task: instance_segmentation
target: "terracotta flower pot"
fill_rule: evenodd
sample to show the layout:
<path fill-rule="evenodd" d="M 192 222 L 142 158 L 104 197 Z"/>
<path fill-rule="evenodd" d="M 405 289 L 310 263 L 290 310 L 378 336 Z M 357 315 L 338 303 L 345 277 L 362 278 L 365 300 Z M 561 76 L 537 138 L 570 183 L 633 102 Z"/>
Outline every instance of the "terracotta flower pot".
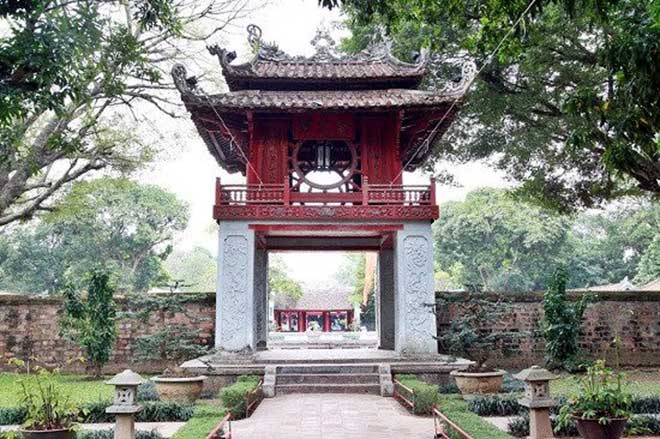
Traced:
<path fill-rule="evenodd" d="M 203 384 L 207 377 L 200 374 L 200 376 L 188 377 L 155 377 L 151 378 L 161 399 L 166 401 L 189 402 L 193 402 L 198 399 L 203 389 Z"/>
<path fill-rule="evenodd" d="M 458 388 L 463 395 L 484 394 L 489 394 L 496 393 L 501 389 L 503 382 L 503 377 L 507 372 L 502 370 L 496 370 L 498 371 L 486 372 L 475 372 L 453 371 L 449 374 L 454 377 Z"/>
<path fill-rule="evenodd" d="M 623 434 L 628 420 L 625 418 L 610 419 L 607 424 L 601 424 L 596 420 L 588 420 L 577 418 L 575 418 L 578 431 L 583 438 L 588 439 L 619 439 Z"/>
<path fill-rule="evenodd" d="M 76 439 L 76 432 L 70 429 L 57 429 L 55 430 L 20 430 L 23 439 Z"/>

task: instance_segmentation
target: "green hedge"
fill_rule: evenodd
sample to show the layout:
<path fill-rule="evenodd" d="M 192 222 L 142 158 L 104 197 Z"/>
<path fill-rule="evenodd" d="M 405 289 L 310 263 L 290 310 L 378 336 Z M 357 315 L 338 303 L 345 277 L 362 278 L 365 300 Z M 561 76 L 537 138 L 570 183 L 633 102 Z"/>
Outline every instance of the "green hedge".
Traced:
<path fill-rule="evenodd" d="M 113 430 L 107 429 L 109 430 L 87 431 L 77 433 L 76 439 L 114 439 L 114 434 Z M 154 431 L 136 431 L 136 439 L 163 439 L 163 436 L 158 433 Z"/>
<path fill-rule="evenodd" d="M 630 436 L 635 435 L 656 435 L 660 434 L 660 418 L 650 415 L 634 415 L 628 423 L 625 434 Z M 529 435 L 529 414 L 517 418 L 510 422 L 508 429 L 509 433 L 516 437 L 525 437 Z M 554 434 L 559 437 L 578 437 L 579 434 L 575 425 L 572 421 L 567 427 L 563 427 Z M 551 423 L 554 429 L 556 425 L 555 417 L 551 417 Z"/>
<path fill-rule="evenodd" d="M 438 385 L 431 385 L 421 380 L 414 375 L 397 375 L 396 379 L 404 385 L 414 390 L 415 394 L 413 412 L 415 414 L 430 414 L 432 410 L 432 406 L 436 404 L 439 400 L 439 389 Z"/>
<path fill-rule="evenodd" d="M 184 404 L 175 402 L 155 401 L 147 401 L 141 403 L 143 410 L 137 414 L 136 419 L 139 422 L 184 422 L 188 420 L 192 417 L 194 409 L 194 404 Z M 110 415 L 105 412 L 106 408 L 111 405 L 111 401 L 105 401 L 83 404 L 80 409 L 79 421 L 83 423 L 91 423 L 114 422 L 114 415 Z M 0 407 L 0 425 L 22 424 L 25 418 L 26 413 L 22 408 L 14 407 L 4 408 Z"/>
<path fill-rule="evenodd" d="M 231 412 L 233 419 L 240 419 L 244 417 L 246 412 L 247 400 L 246 396 L 247 392 L 254 390 L 258 385 L 261 377 L 250 375 L 244 375 L 238 377 L 237 381 L 233 384 L 220 390 L 219 397 L 221 400 L 224 408 Z"/>

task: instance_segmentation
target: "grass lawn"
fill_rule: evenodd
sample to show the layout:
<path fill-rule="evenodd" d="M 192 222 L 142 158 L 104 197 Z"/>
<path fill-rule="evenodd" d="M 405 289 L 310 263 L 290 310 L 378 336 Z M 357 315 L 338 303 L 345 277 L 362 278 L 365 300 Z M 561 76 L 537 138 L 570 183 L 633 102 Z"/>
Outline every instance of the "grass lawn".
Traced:
<path fill-rule="evenodd" d="M 656 370 L 630 370 L 625 372 L 630 382 L 628 390 L 638 396 L 655 396 L 660 395 L 660 371 Z M 551 382 L 551 393 L 555 395 L 571 395 L 574 391 L 576 387 L 576 382 L 574 378 L 580 375 L 566 375 L 559 379 Z"/>
<path fill-rule="evenodd" d="M 172 439 L 202 439 L 206 437 L 217 424 L 221 421 L 225 414 L 225 409 L 221 407 L 219 401 L 205 401 L 197 403 L 194 415 L 183 427 L 176 432 Z"/>
<path fill-rule="evenodd" d="M 113 394 L 113 386 L 104 384 L 104 379 L 92 379 L 86 376 L 78 375 L 63 374 L 54 376 L 64 393 L 69 395 L 72 401 L 76 403 L 81 403 L 92 402 L 104 399 L 111 399 Z M 13 373 L 0 373 L 0 407 L 16 406 L 19 405 L 21 396 L 21 388 L 18 381 L 21 375 Z"/>
<path fill-rule="evenodd" d="M 476 439 L 511 439 L 511 436 L 483 419 L 478 415 L 468 410 L 467 403 L 460 395 L 447 395 L 443 394 L 437 406 L 440 411 L 464 430 Z"/>

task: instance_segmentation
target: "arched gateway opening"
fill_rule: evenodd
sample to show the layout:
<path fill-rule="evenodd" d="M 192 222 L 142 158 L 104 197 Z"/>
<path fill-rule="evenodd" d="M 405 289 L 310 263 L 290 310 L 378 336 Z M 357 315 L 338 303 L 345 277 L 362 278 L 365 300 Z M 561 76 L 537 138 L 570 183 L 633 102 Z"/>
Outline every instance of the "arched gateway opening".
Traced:
<path fill-rule="evenodd" d="M 437 354 L 436 323 L 430 307 L 434 302 L 433 255 L 431 224 L 438 216 L 434 181 L 419 185 L 405 184 L 401 174 L 421 168 L 435 143 L 449 127 L 464 94 L 463 81 L 439 91 L 419 90 L 428 65 L 426 52 L 414 63 L 405 63 L 392 56 L 387 45 L 375 45 L 355 55 L 337 54 L 328 33 L 320 32 L 312 42 L 326 41 L 312 57 L 290 56 L 260 39 L 258 33 L 250 38 L 257 53 L 249 63 L 234 64 L 235 54 L 217 46 L 209 49 L 218 58 L 230 92 L 209 95 L 197 87 L 197 79 L 188 77 L 182 64 L 173 67 L 173 77 L 182 99 L 210 153 L 226 171 L 242 173 L 246 183 L 228 186 L 217 180 L 213 216 L 218 223 L 219 237 L 216 331 L 216 347 L 221 354 L 251 354 L 254 361 L 271 364 L 278 360 L 268 348 L 268 252 L 300 250 L 368 251 L 378 253 L 378 350 L 389 358 L 429 357 Z"/>

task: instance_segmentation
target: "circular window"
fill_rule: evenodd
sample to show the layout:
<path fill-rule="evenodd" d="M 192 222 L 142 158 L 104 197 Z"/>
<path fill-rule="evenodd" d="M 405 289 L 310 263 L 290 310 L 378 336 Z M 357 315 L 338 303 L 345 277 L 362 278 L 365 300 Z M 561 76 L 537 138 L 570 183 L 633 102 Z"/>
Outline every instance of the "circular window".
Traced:
<path fill-rule="evenodd" d="M 297 144 L 292 153 L 292 160 L 293 174 L 299 185 L 303 183 L 312 188 L 322 190 L 340 189 L 350 181 L 355 173 L 358 163 L 357 153 L 354 146 L 343 141 L 305 141 Z"/>

